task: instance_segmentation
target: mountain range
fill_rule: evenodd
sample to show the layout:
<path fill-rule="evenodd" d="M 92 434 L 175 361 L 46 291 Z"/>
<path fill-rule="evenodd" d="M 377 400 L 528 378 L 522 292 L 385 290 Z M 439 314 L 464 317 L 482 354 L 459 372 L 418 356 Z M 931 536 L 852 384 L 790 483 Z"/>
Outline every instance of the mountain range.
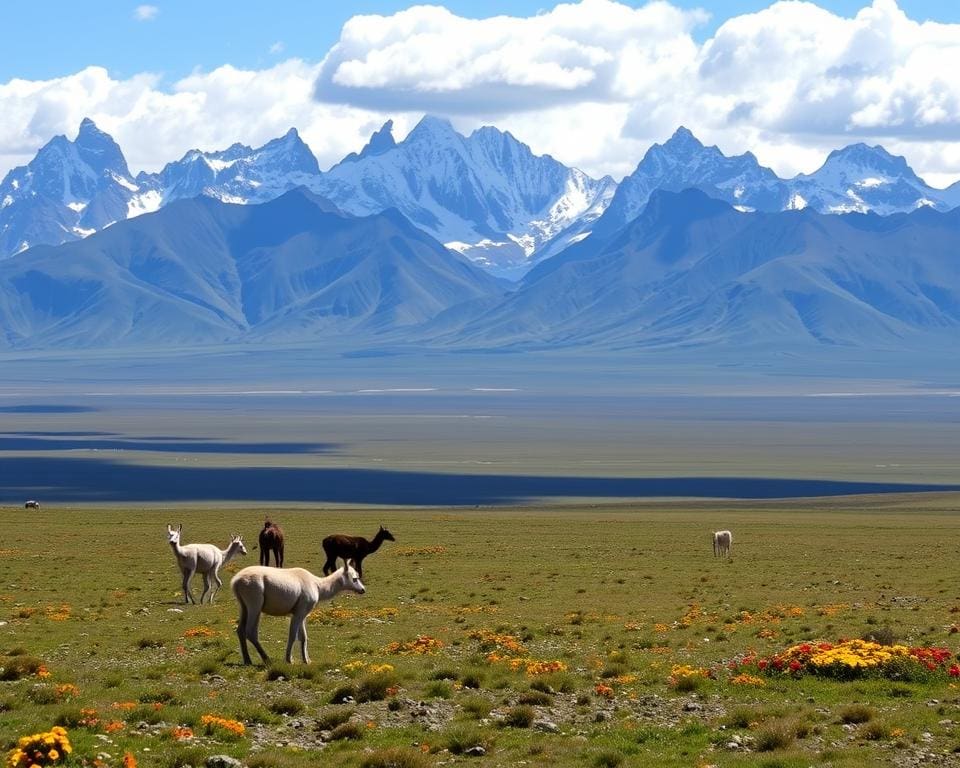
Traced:
<path fill-rule="evenodd" d="M 0 346 L 10 349 L 187 347 L 231 343 L 306 342 L 319 348 L 480 350 L 584 347 L 640 353 L 722 346 L 732 349 L 765 348 L 779 354 L 822 346 L 890 352 L 951 347 L 960 327 L 960 209 L 942 212 L 926 206 L 907 214 L 822 214 L 810 209 L 746 213 L 697 189 L 653 192 L 640 214 L 610 238 L 585 238 L 536 266 L 518 285 L 495 278 L 413 225 L 396 209 L 356 218 L 301 186 L 267 203 L 238 205 L 203 196 L 177 201 L 154 213 L 118 223 L 83 240 L 56 246 L 38 246 L 0 263 Z"/>
<path fill-rule="evenodd" d="M 608 176 L 597 180 L 548 156 L 538 156 L 509 133 L 487 126 L 463 137 L 444 119 L 427 116 L 399 143 L 393 137 L 391 120 L 374 133 L 367 145 L 324 173 L 295 129 L 255 149 L 239 143 L 219 151 L 192 150 L 157 173 L 131 175 L 119 145 L 85 118 L 74 142 L 61 135 L 46 143 L 28 165 L 10 171 L 0 184 L 0 259 L 36 245 L 54 245 L 80 239 L 113 224 L 200 194 L 238 205 L 263 203 L 301 186 L 335 203 L 344 212 L 361 216 L 395 208 L 427 234 L 496 275 L 518 280 L 534 266 L 591 234 L 596 241 L 613 235 L 641 212 L 654 191 L 696 188 L 743 211 L 771 212 L 809 207 L 821 213 L 874 212 L 887 215 L 926 206 L 945 211 L 960 204 L 960 182 L 943 191 L 930 187 L 911 170 L 904 158 L 891 155 L 881 147 L 857 144 L 832 152 L 817 172 L 783 180 L 749 153 L 728 158 L 718 148 L 705 146 L 688 130 L 680 127 L 670 139 L 649 149 L 634 171 L 618 184 Z"/>

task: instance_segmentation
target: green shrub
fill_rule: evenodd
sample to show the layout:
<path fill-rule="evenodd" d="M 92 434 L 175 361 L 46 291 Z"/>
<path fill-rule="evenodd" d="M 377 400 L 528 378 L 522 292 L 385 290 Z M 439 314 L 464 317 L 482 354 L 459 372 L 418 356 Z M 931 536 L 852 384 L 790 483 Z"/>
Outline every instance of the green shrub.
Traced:
<path fill-rule="evenodd" d="M 449 729 L 445 735 L 445 741 L 446 747 L 451 754 L 458 755 L 462 754 L 473 747 L 480 746 L 489 752 L 489 743 L 479 729 L 471 726 L 458 725 Z"/>
<path fill-rule="evenodd" d="M 528 728 L 533 724 L 535 717 L 535 711 L 530 705 L 520 705 L 519 706 L 511 707 L 507 712 L 503 720 L 503 724 L 510 727 L 519 728 Z"/>
<path fill-rule="evenodd" d="M 845 724 L 860 724 L 869 722 L 876 714 L 874 709 L 868 705 L 858 704 L 853 704 L 845 707 L 840 711 L 839 716 L 841 722 Z"/>
<path fill-rule="evenodd" d="M 861 730 L 861 734 L 866 740 L 875 741 L 886 739 L 890 737 L 891 729 L 888 724 L 878 721 L 873 721 L 865 724 Z"/>
<path fill-rule="evenodd" d="M 372 701 L 380 701 L 386 698 L 388 689 L 398 684 L 398 678 L 394 672 L 386 671 L 366 675 L 356 682 L 355 689 L 357 702 L 362 703 Z"/>
<path fill-rule="evenodd" d="M 317 716 L 316 726 L 318 730 L 331 730 L 344 723 L 349 721 L 355 710 L 352 706 L 335 706 L 323 709 Z"/>
<path fill-rule="evenodd" d="M 349 684 L 345 684 L 337 687 L 332 693 L 330 699 L 330 704 L 342 704 L 348 701 L 356 699 L 355 690 L 353 686 Z"/>
<path fill-rule="evenodd" d="M 35 675 L 40 669 L 42 665 L 42 661 L 38 658 L 26 655 L 19 654 L 10 658 L 2 660 L 2 665 L 0 665 L 0 681 L 13 681 Z"/>
<path fill-rule="evenodd" d="M 786 720 L 775 720 L 765 724 L 756 731 L 754 746 L 757 751 L 764 752 L 786 749 L 792 745 L 796 737 L 794 724 Z"/>
<path fill-rule="evenodd" d="M 464 700 L 461 704 L 462 711 L 475 719 L 481 719 L 487 716 L 490 712 L 492 708 L 492 704 L 485 699 L 479 696 L 473 696 Z"/>
<path fill-rule="evenodd" d="M 283 697 L 270 703 L 269 707 L 270 711 L 276 714 L 289 715 L 296 715 L 303 711 L 304 707 L 303 703 L 299 700 L 292 697 Z"/>
<path fill-rule="evenodd" d="M 518 701 L 520 704 L 537 706 L 549 706 L 553 704 L 553 697 L 550 695 L 541 691 L 531 689 L 520 694 Z"/>
<path fill-rule="evenodd" d="M 593 758 L 593 765 L 597 768 L 617 768 L 623 761 L 624 757 L 620 752 L 608 749 L 595 754 Z"/>
<path fill-rule="evenodd" d="M 447 699 L 451 697 L 453 693 L 451 686 L 446 682 L 442 680 L 432 681 L 425 689 L 424 694 L 425 698 L 436 698 Z"/>
<path fill-rule="evenodd" d="M 335 727 L 330 733 L 328 737 L 329 741 L 348 740 L 359 740 L 363 738 L 365 730 L 361 724 L 351 721 L 347 721 Z"/>

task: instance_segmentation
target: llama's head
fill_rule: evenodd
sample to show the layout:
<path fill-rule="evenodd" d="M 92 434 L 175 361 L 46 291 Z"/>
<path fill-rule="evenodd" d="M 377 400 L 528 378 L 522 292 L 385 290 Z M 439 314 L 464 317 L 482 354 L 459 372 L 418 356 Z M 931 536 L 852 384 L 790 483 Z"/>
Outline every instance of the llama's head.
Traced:
<path fill-rule="evenodd" d="M 182 524 L 179 525 L 177 529 L 175 529 L 168 524 L 167 529 L 168 543 L 173 544 L 179 544 L 180 540 L 180 536 L 182 529 Z"/>
<path fill-rule="evenodd" d="M 365 588 L 354 565 L 351 561 L 344 565 L 341 574 L 343 588 L 361 594 L 365 594 Z"/>
<path fill-rule="evenodd" d="M 395 541 L 394 536 L 387 529 L 380 525 L 378 535 L 382 540 L 391 541 Z"/>
<path fill-rule="evenodd" d="M 242 535 L 238 534 L 232 534 L 229 548 L 234 548 L 238 549 L 241 555 L 247 555 L 247 550 L 242 539 Z"/>

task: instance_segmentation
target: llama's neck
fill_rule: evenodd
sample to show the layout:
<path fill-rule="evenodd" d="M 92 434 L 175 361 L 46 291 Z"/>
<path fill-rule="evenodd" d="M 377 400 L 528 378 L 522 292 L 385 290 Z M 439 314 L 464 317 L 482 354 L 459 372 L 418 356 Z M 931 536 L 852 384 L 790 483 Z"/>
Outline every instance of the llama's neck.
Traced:
<path fill-rule="evenodd" d="M 171 541 L 170 544 L 176 557 L 179 559 L 183 557 L 185 553 L 179 541 Z"/>
<path fill-rule="evenodd" d="M 372 541 L 368 543 L 366 548 L 368 553 L 372 553 L 378 550 L 385 539 L 382 532 L 378 530 L 378 532 Z"/>
<path fill-rule="evenodd" d="M 320 599 L 323 600 L 331 599 L 345 588 L 343 580 L 343 574 L 342 569 L 336 571 L 328 576 L 322 577 L 314 577 L 318 588 L 320 592 Z"/>
<path fill-rule="evenodd" d="M 239 543 L 233 542 L 224 550 L 220 550 L 222 557 L 222 563 L 225 565 L 238 555 L 240 550 Z"/>

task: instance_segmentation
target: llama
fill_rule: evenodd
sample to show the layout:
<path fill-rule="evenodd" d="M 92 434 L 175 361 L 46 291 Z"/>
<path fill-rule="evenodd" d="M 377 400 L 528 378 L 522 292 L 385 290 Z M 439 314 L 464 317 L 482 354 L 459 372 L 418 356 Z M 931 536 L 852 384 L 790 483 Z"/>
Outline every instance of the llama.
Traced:
<path fill-rule="evenodd" d="M 189 583 L 195 572 L 201 572 L 204 580 L 204 589 L 200 599 L 201 605 L 205 596 L 209 594 L 208 603 L 212 603 L 214 595 L 222 585 L 218 571 L 237 555 L 246 555 L 247 551 L 239 534 L 232 535 L 228 547 L 222 550 L 212 544 L 196 544 L 180 545 L 180 539 L 182 524 L 175 530 L 168 524 L 167 529 L 169 542 L 173 550 L 183 577 L 182 586 L 185 604 L 196 602 L 190 589 Z"/>
<path fill-rule="evenodd" d="M 265 566 L 269 566 L 270 553 L 273 552 L 276 567 L 282 568 L 284 559 L 284 535 L 282 529 L 269 519 L 267 519 L 259 535 L 260 559 L 260 565 Z"/>
<path fill-rule="evenodd" d="M 40 509 L 40 503 L 35 500 L 27 500 L 24 505 L 24 509 Z"/>
<path fill-rule="evenodd" d="M 732 533 L 727 530 L 713 532 L 713 545 L 715 558 L 716 556 L 727 557 L 730 555 L 732 548 Z"/>
<path fill-rule="evenodd" d="M 337 568 L 336 561 L 339 556 L 345 561 L 353 560 L 359 576 L 362 578 L 362 561 L 368 555 L 378 550 L 383 541 L 395 541 L 394 536 L 381 525 L 373 540 L 369 541 L 362 537 L 337 534 L 326 537 L 321 543 L 327 558 L 322 570 L 326 576 L 331 573 Z"/>
<path fill-rule="evenodd" d="M 331 599 L 344 590 L 365 594 L 365 588 L 355 568 L 348 563 L 335 573 L 321 578 L 302 568 L 280 569 L 263 566 L 249 566 L 239 571 L 231 581 L 231 589 L 239 604 L 240 609 L 237 630 L 243 662 L 246 666 L 252 664 L 247 647 L 247 639 L 253 644 L 265 664 L 269 664 L 269 658 L 258 640 L 258 627 L 261 615 L 291 616 L 285 659 L 286 663 L 292 663 L 292 651 L 295 641 L 299 638 L 303 663 L 309 663 L 306 618 L 319 602 Z"/>

